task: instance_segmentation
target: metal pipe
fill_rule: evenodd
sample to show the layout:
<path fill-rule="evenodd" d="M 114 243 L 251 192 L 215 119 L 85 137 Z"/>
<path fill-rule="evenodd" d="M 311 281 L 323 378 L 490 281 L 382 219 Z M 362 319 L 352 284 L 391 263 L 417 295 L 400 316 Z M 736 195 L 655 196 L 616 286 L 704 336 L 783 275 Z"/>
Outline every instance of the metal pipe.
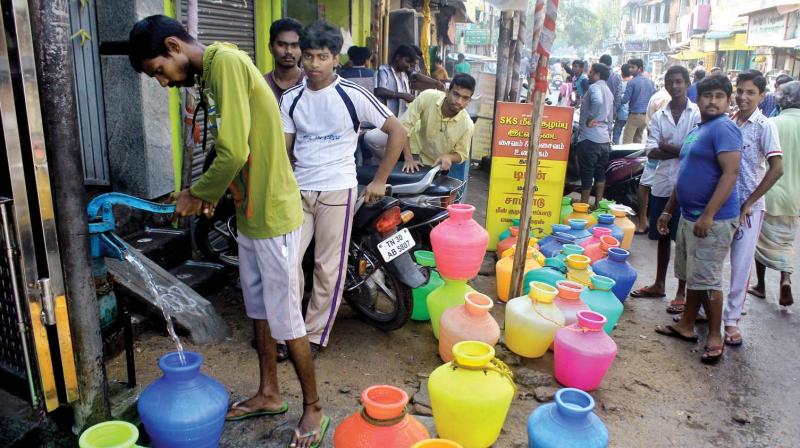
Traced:
<path fill-rule="evenodd" d="M 0 217 L 2 220 L 2 231 L 6 254 L 9 264 L 9 276 L 11 280 L 11 287 L 14 298 L 16 317 L 24 358 L 29 390 L 33 407 L 38 407 L 39 403 L 39 399 L 33 379 L 34 374 L 30 360 L 31 355 L 29 350 L 27 328 L 24 317 L 23 308 L 23 300 L 20 293 L 21 289 L 18 280 L 17 263 L 17 252 L 10 226 L 10 219 L 7 208 L 9 201 L 5 201 L 0 204 Z"/>
<path fill-rule="evenodd" d="M 108 394 L 108 385 L 103 363 L 103 344 L 100 331 L 100 320 L 90 263 L 90 251 L 86 211 L 86 193 L 83 186 L 81 143 L 79 139 L 78 113 L 74 95 L 73 61 L 71 55 L 68 0 L 32 0 L 30 13 L 32 24 L 45 133 L 45 139 L 52 169 L 53 193 L 56 215 L 59 226 L 59 241 L 62 252 L 66 286 L 81 398 L 74 405 L 75 423 L 78 430 L 111 418 Z"/>

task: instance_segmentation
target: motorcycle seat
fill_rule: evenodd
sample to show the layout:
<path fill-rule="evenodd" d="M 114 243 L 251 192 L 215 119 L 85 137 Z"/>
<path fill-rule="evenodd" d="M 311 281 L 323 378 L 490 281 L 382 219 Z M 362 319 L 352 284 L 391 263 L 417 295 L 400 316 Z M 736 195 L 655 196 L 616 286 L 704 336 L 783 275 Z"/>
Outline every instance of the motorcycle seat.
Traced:
<path fill-rule="evenodd" d="M 612 149 L 609 155 L 609 160 L 611 160 L 623 158 L 640 151 L 641 150 L 635 149 Z"/>
<path fill-rule="evenodd" d="M 421 170 L 414 173 L 406 173 L 402 171 L 403 162 L 399 162 L 393 169 L 388 178 L 387 184 L 392 185 L 404 185 L 416 183 L 421 181 L 427 173 L 428 170 L 423 167 Z M 357 166 L 357 180 L 359 185 L 366 185 L 370 183 L 374 177 L 378 169 L 378 165 L 368 165 L 366 166 Z"/>

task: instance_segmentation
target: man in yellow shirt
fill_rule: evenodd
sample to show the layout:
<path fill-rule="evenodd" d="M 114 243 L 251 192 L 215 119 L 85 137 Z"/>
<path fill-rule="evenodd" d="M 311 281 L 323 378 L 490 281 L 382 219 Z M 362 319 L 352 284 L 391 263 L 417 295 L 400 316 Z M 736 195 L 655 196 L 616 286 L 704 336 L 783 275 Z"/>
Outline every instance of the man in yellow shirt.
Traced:
<path fill-rule="evenodd" d="M 475 79 L 467 74 L 460 73 L 453 77 L 448 91 L 428 90 L 424 91 L 409 105 L 407 110 L 399 119 L 409 133 L 409 141 L 403 150 L 405 162 L 403 170 L 407 172 L 417 172 L 422 165 L 428 166 L 441 165 L 442 169 L 449 170 L 451 166 L 468 160 L 474 124 L 465 109 L 470 101 L 475 89 Z M 386 135 L 379 130 L 371 130 L 364 138 L 376 157 L 381 158 L 385 149 Z"/>

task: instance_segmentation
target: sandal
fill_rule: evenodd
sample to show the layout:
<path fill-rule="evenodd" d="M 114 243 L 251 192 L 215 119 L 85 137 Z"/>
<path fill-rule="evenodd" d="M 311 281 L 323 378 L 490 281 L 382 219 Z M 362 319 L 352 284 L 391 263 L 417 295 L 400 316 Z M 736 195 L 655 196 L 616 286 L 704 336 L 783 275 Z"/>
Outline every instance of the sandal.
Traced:
<path fill-rule="evenodd" d="M 286 413 L 288 410 L 288 404 L 285 400 L 280 409 L 274 410 L 260 409 L 262 410 L 252 410 L 242 406 L 242 403 L 247 400 L 242 400 L 234 403 L 229 407 L 228 412 L 235 410 L 245 411 L 245 413 L 234 417 L 230 417 L 226 416 L 225 421 L 239 421 L 254 417 L 266 415 L 278 415 Z"/>
<path fill-rule="evenodd" d="M 724 345 L 712 346 L 704 346 L 704 352 L 701 356 L 701 361 L 705 364 L 714 364 L 718 363 L 721 359 L 724 353 Z M 717 352 L 718 350 L 719 354 L 711 354 L 711 352 Z"/>
<path fill-rule="evenodd" d="M 765 299 L 766 297 L 766 293 L 758 290 L 754 287 L 750 287 L 749 289 L 748 287 L 747 293 L 753 296 L 761 299 Z"/>
<path fill-rule="evenodd" d="M 657 293 L 650 290 L 650 287 L 644 287 L 634 291 L 630 293 L 630 297 L 635 298 L 662 298 L 667 295 L 663 293 Z"/>
<path fill-rule="evenodd" d="M 677 299 L 673 299 L 670 303 L 666 309 L 667 313 L 672 314 L 680 314 L 684 311 L 685 305 L 685 300 Z"/>
<path fill-rule="evenodd" d="M 736 330 L 733 333 L 726 330 L 724 332 L 725 345 L 732 346 L 741 346 L 743 343 L 743 339 L 741 333 L 738 328 L 734 326 Z"/>
<path fill-rule="evenodd" d="M 330 424 L 330 416 L 323 416 L 320 427 L 318 429 L 310 431 L 304 434 L 300 433 L 298 428 L 294 428 L 294 435 L 298 441 L 304 439 L 311 437 L 320 436 L 318 440 L 310 445 L 313 448 L 318 448 L 321 444 L 324 439 Z M 294 448 L 296 445 L 295 443 L 291 443 L 287 446 L 290 448 Z"/>
<path fill-rule="evenodd" d="M 704 323 L 708 322 L 708 320 L 706 316 L 698 313 L 698 314 L 695 320 L 695 323 Z M 680 322 L 680 321 L 682 317 L 682 313 L 678 314 L 672 315 L 672 319 L 675 323 Z"/>
<path fill-rule="evenodd" d="M 276 345 L 277 357 L 277 362 L 283 362 L 289 359 L 288 345 L 284 344 L 278 344 Z"/>
<path fill-rule="evenodd" d="M 679 332 L 671 325 L 667 325 L 663 326 L 655 326 L 655 332 L 662 335 L 679 339 L 689 342 L 697 342 L 698 338 L 696 335 L 686 336 Z"/>

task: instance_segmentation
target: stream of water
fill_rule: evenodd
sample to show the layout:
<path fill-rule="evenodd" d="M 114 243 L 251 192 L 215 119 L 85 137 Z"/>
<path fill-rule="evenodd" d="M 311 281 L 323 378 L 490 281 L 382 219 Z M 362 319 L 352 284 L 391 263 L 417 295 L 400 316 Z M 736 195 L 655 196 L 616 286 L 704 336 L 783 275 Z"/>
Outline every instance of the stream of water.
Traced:
<path fill-rule="evenodd" d="M 157 305 L 161 310 L 167 326 L 167 332 L 176 344 L 178 356 L 182 365 L 186 364 L 183 346 L 175 330 L 171 314 L 171 307 L 166 299 L 165 295 L 160 292 L 158 287 L 152 274 L 132 252 L 126 252 L 125 259 L 138 270 L 140 275 L 143 279 L 146 287 L 151 293 L 155 299 Z"/>

